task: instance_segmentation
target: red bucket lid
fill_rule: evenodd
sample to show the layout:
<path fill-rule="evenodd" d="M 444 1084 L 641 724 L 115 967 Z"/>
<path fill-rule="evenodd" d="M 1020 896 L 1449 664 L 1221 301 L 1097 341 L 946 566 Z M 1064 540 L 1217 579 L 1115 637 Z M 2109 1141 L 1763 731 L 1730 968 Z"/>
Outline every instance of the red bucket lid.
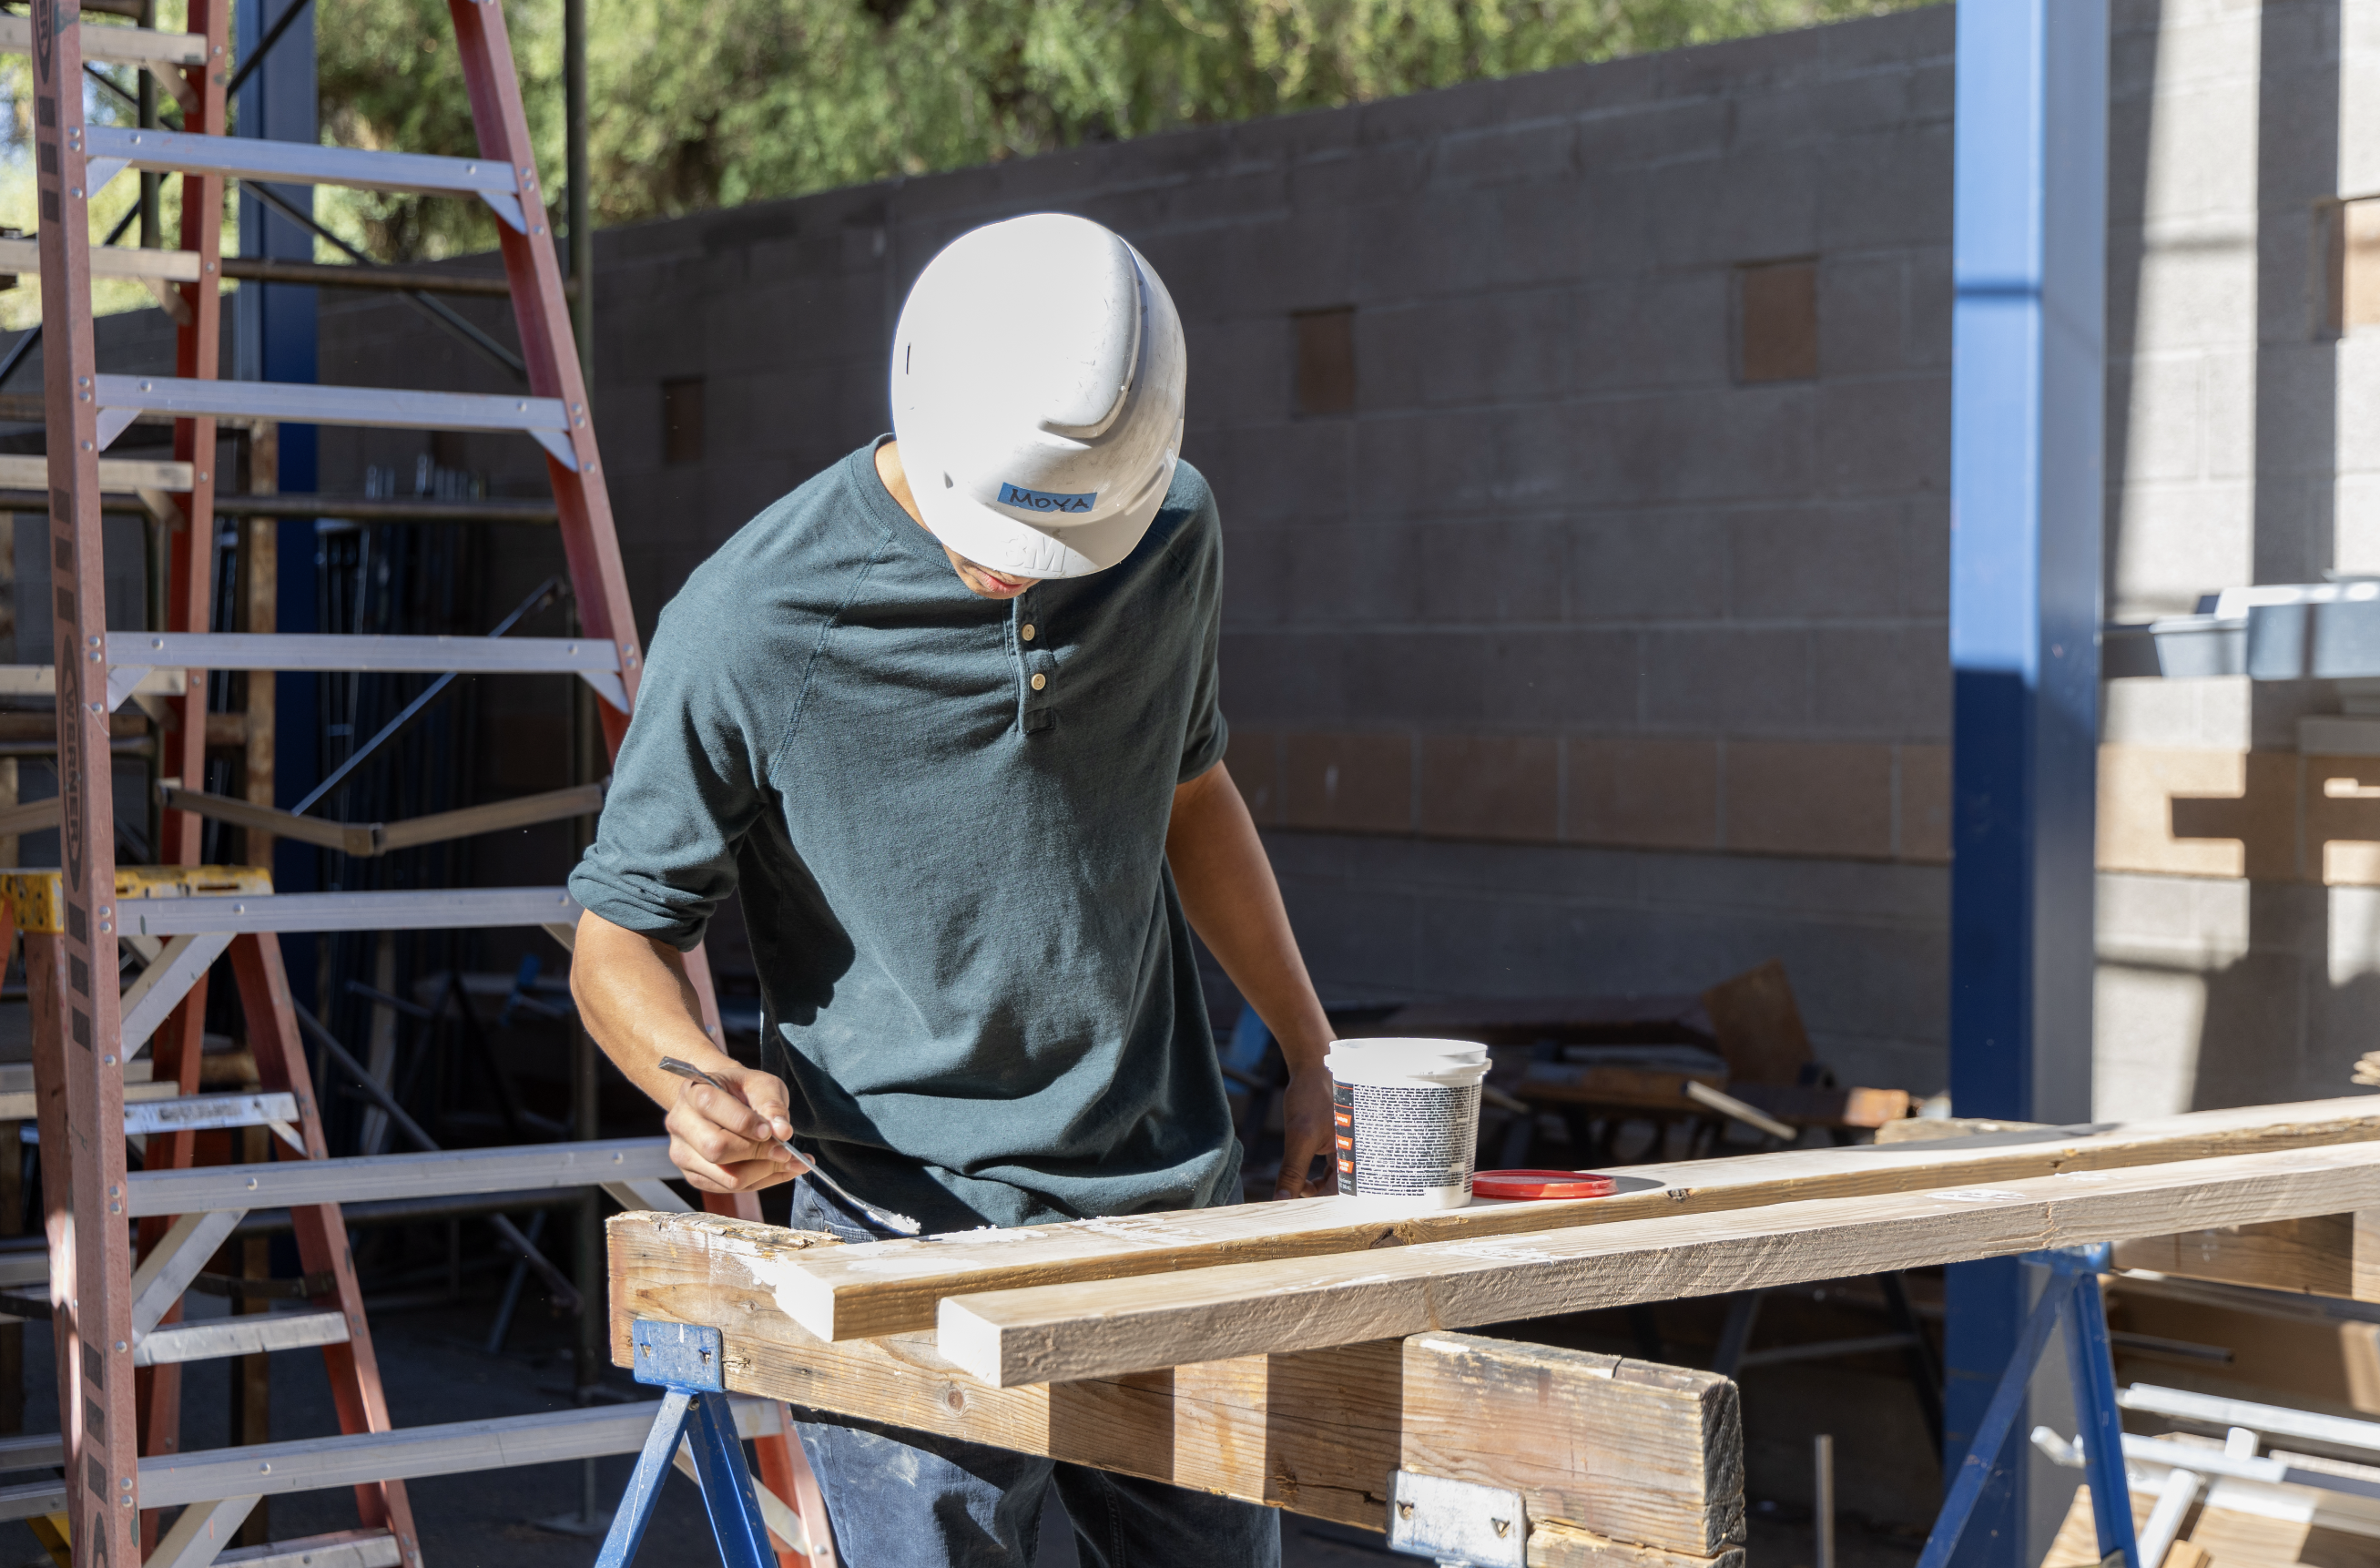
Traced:
<path fill-rule="evenodd" d="M 1473 1190 L 1475 1197 L 1503 1199 L 1537 1199 L 1597 1197 L 1611 1195 L 1617 1187 L 1613 1177 L 1572 1171 L 1545 1170 L 1501 1170 L 1478 1173 L 1474 1178 Z"/>

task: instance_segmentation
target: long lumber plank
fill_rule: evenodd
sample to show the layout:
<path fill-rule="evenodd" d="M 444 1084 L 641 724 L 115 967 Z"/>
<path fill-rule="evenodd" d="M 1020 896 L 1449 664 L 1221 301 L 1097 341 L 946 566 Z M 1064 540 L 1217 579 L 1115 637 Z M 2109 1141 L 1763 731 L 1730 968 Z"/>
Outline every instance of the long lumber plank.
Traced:
<path fill-rule="evenodd" d="M 2120 1124 L 2028 1128 L 1951 1140 L 1804 1150 L 1627 1168 L 1610 1197 L 1535 1203 L 1477 1203 L 1466 1209 L 1390 1218 L 1329 1197 L 872 1243 L 809 1253 L 794 1261 L 777 1297 L 786 1311 L 820 1338 L 842 1341 L 922 1331 L 933 1326 L 937 1302 L 950 1295 L 1156 1274 L 1191 1269 L 1724 1211 L 1803 1199 L 1850 1197 L 2253 1152 L 2380 1139 L 2380 1095 L 2192 1113 Z"/>
<path fill-rule="evenodd" d="M 928 1335 L 838 1344 L 816 1339 L 777 1309 L 772 1284 L 786 1257 L 826 1250 L 803 1234 L 702 1214 L 624 1213 L 609 1221 L 613 1356 L 631 1360 L 630 1328 L 641 1317 L 722 1327 L 728 1386 L 738 1392 L 1230 1495 L 1365 1528 L 1384 1528 L 1387 1477 L 1401 1466 L 1523 1489 L 1533 1519 L 1559 1520 L 1604 1542 L 1600 1556 L 1550 1557 L 1548 1563 L 1634 1561 L 1637 1554 L 1725 1557 L 1742 1535 L 1742 1431 L 1735 1386 L 1718 1375 L 1565 1350 L 1440 1334 L 1282 1355 L 1262 1355 L 1054 1386 L 991 1389 L 941 1358 Z"/>
<path fill-rule="evenodd" d="M 2216 1282 L 2380 1303 L 2380 1211 L 2360 1210 L 2258 1225 L 2225 1227 L 2125 1242 L 2115 1249 L 2117 1268 L 2149 1270 L 2180 1278 Z"/>
<path fill-rule="evenodd" d="M 947 1298 L 939 1311 L 940 1354 L 982 1380 L 1001 1387 L 1118 1375 L 1194 1360 L 1304 1350 L 1444 1329 L 2017 1254 L 2034 1249 L 2330 1213 L 2380 1203 L 2380 1144 L 2362 1142 L 1865 1197 L 1803 1200 L 1730 1213 L 1701 1214 L 1420 1246 L 1366 1254 L 1226 1265 L 1160 1277 L 1038 1287 Z"/>

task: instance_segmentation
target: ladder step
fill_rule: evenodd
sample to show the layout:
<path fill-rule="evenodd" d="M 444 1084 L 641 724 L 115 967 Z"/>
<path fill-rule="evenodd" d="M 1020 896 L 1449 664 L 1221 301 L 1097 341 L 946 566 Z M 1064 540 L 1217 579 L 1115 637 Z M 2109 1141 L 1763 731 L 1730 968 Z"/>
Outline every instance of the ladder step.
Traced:
<path fill-rule="evenodd" d="M 664 1137 L 645 1138 L 133 1172 L 128 1177 L 128 1213 L 132 1219 L 381 1199 L 423 1198 L 510 1190 L 549 1189 L 676 1176 Z"/>
<path fill-rule="evenodd" d="M 218 1568 L 395 1568 L 401 1560 L 400 1549 L 393 1535 L 385 1529 L 358 1529 L 220 1552 L 213 1560 Z"/>
<path fill-rule="evenodd" d="M 530 233 L 520 197 L 523 173 L 534 183 L 533 170 L 517 172 L 504 162 L 360 150 L 242 137 L 225 137 L 91 124 L 85 127 L 86 176 L 91 198 L 123 168 L 216 175 L 225 177 L 479 198 L 517 233 Z"/>
<path fill-rule="evenodd" d="M 103 459 L 98 466 L 102 491 L 113 493 L 135 493 L 141 491 L 188 492 L 194 484 L 193 464 L 185 462 L 131 459 Z M 35 455 L 0 455 L 0 488 L 44 491 L 49 487 L 47 456 Z M 0 249 L 21 242 L 0 240 Z"/>
<path fill-rule="evenodd" d="M 0 1065 L 0 1122 L 33 1120 L 38 1114 L 37 1092 L 32 1085 L 30 1064 Z M 128 1108 L 135 1103 L 172 1099 L 178 1095 L 178 1085 L 171 1081 L 150 1081 L 148 1076 L 153 1064 L 144 1056 L 128 1064 L 129 1070 L 124 1094 Z M 0 1260 L 0 1279 L 5 1279 L 6 1264 Z"/>
<path fill-rule="evenodd" d="M 110 668 L 107 700 L 111 711 L 136 692 L 157 689 L 155 671 L 187 669 L 487 674 L 570 674 L 587 682 L 603 700 L 625 712 L 627 705 L 620 649 L 603 639 L 420 636 L 125 632 L 111 637 L 106 649 Z M 29 696 L 55 693 L 54 666 L 0 666 L 0 678 L 13 671 Z M 0 692 L 17 693 L 0 679 Z"/>
<path fill-rule="evenodd" d="M 307 932 L 495 928 L 575 924 L 582 910 L 563 888 L 510 888 L 488 889 L 408 890 L 224 896 L 158 900 L 126 900 L 119 902 L 119 930 L 127 935 L 169 936 L 187 933 Z"/>
<path fill-rule="evenodd" d="M 183 68 L 205 64 L 207 41 L 202 33 L 164 31 L 136 27 L 83 24 L 80 34 L 81 54 L 84 60 Z M 32 46 L 30 18 L 16 15 L 0 16 L 0 52 L 30 54 Z"/>
<path fill-rule="evenodd" d="M 53 1479 L 0 1487 L 0 1522 L 23 1520 L 63 1512 L 67 1506 L 67 1489 L 64 1481 Z"/>
<path fill-rule="evenodd" d="M 124 1124 L 127 1134 L 154 1135 L 222 1128 L 295 1124 L 299 1119 L 295 1096 L 288 1092 L 244 1094 L 235 1093 L 170 1097 L 126 1106 Z"/>
<path fill-rule="evenodd" d="M 134 1364 L 140 1367 L 193 1362 L 261 1353 L 347 1343 L 350 1334 L 344 1312 L 328 1309 L 299 1313 L 239 1315 L 159 1326 L 141 1338 L 134 1347 Z"/>
<path fill-rule="evenodd" d="M 200 257 L 196 251 L 151 249 L 122 246 L 93 245 L 89 251 L 91 272 L 94 276 L 148 278 L 166 282 L 196 282 L 200 274 Z M 38 241 L 30 238 L 0 237 L 0 273 L 37 276 L 40 266 Z M 45 467 L 46 457 L 36 457 L 30 460 Z"/>
<path fill-rule="evenodd" d="M 140 1463 L 139 1496 L 141 1508 L 169 1507 L 245 1495 L 266 1495 L 600 1457 L 639 1451 L 652 1424 L 658 1401 L 379 1432 L 362 1433 L 144 1458 Z M 775 1403 L 739 1396 L 735 1402 L 739 1435 L 749 1438 L 780 1431 Z"/>
<path fill-rule="evenodd" d="M 185 418 L 245 416 L 310 424 L 474 432 L 518 432 L 537 440 L 564 468 L 578 470 L 569 431 L 587 422 L 583 408 L 567 408 L 561 399 L 537 396 L 431 392 L 250 381 L 225 381 L 103 373 L 92 378 L 99 447 L 103 450 L 143 412 Z M 242 140 L 236 144 L 249 147 L 293 147 L 297 144 Z"/>
<path fill-rule="evenodd" d="M 0 1440 L 0 1472 L 64 1466 L 65 1449 L 62 1438 L 55 1433 L 7 1437 Z"/>

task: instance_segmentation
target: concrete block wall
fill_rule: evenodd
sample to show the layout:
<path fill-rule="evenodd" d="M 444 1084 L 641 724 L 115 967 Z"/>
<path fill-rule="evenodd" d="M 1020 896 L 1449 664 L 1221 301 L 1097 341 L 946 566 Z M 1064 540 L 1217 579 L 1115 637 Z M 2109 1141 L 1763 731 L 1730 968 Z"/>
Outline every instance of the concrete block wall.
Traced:
<path fill-rule="evenodd" d="M 1201 130 L 601 234 L 595 397 L 629 572 L 648 618 L 697 563 L 762 505 L 886 426 L 883 352 L 908 281 L 956 233 L 1012 213 L 1063 208 L 1111 224 L 1152 259 L 1183 311 L 1193 364 L 1186 455 L 1215 484 L 1228 537 L 1225 685 L 1232 768 L 1268 834 L 1320 986 L 1334 999 L 1696 990 L 1774 955 L 1785 959 L 1824 1051 L 1852 1076 L 1928 1090 L 1940 1087 L 1947 796 L 1947 319 L 1951 16 L 1943 9 L 1452 90 L 1380 104 Z M 392 301 L 323 297 L 326 379 L 503 388 Z M 1343 411 L 1300 411 L 1297 315 L 1344 310 L 1353 394 Z M 364 462 L 409 466 L 418 437 L 325 432 L 325 486 L 359 480 Z M 440 461 L 488 469 L 500 489 L 538 484 L 528 445 L 441 438 Z M 699 461 L 666 461 L 663 383 L 702 380 Z M 1772 323 L 1765 292 L 1742 282 L 1774 264 L 1798 265 L 1807 319 Z M 489 614 L 545 570 L 551 547 L 524 538 L 489 587 Z"/>
<path fill-rule="evenodd" d="M 1230 763 L 1265 829 L 1318 981 L 1335 998 L 1690 990 L 1773 955 L 1786 960 L 1823 1051 L 1852 1077 L 1931 1090 L 1943 1079 L 1949 701 L 1945 663 L 1952 18 L 1947 7 L 1322 113 L 1220 128 L 606 232 L 600 237 L 596 402 L 630 573 L 647 620 L 694 565 L 767 502 L 885 427 L 882 354 L 906 283 L 953 234 L 1011 213 L 1063 208 L 1114 225 L 1153 259 L 1184 311 L 1194 363 L 1187 455 L 1216 484 L 1227 529 Z M 2111 160 L 2108 609 L 2119 620 L 2174 611 L 2227 584 L 2380 566 L 2380 535 L 2359 508 L 2380 461 L 2362 433 L 2378 325 L 2332 329 L 2337 201 L 2380 193 L 2363 124 L 2380 108 L 2380 0 L 2117 0 Z M 2115 681 L 2107 690 L 2100 1109 L 2112 1115 L 2336 1089 L 2369 1036 L 2350 1001 L 2380 967 L 2369 903 L 2380 873 L 2363 761 L 2298 748 L 2299 722 L 2353 697 L 2324 685 Z M 361 383 L 505 389 L 505 380 L 391 300 L 324 295 L 325 377 Z M 542 484 L 525 442 L 325 432 L 326 488 L 424 454 L 527 492 Z M 564 694 L 557 683 L 490 700 L 492 767 L 519 789 L 557 782 Z M 552 540 L 523 529 L 494 553 L 481 590 L 492 620 L 559 560 Z M 1345 346 L 1327 411 L 1301 407 L 1300 339 Z M 699 382 L 700 430 L 664 431 L 665 385 Z M 518 874 L 551 874 L 554 846 L 520 845 Z"/>

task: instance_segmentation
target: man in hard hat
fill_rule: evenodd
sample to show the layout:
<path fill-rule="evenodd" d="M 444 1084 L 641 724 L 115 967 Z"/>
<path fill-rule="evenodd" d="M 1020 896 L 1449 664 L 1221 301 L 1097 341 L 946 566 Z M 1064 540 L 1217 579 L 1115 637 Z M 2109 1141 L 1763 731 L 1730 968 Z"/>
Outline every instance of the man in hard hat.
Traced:
<path fill-rule="evenodd" d="M 805 1167 L 774 1145 L 788 1136 L 854 1195 L 942 1232 L 1232 1203 L 1240 1197 L 1240 1163 L 1190 940 L 1194 929 L 1281 1043 L 1291 1072 L 1279 1196 L 1301 1196 L 1331 1139 L 1324 1019 L 1251 820 L 1227 772 L 1217 682 L 1222 550 L 1216 505 L 1200 476 L 1180 460 L 1186 357 L 1176 311 L 1152 267 L 1120 237 L 1084 219 L 1045 213 L 976 229 L 938 255 L 909 294 L 892 351 L 892 437 L 865 446 L 762 513 L 695 572 L 662 614 L 597 837 L 569 884 L 583 906 L 572 977 L 586 1025 L 616 1064 L 668 1112 L 672 1159 L 696 1187 L 735 1193 L 795 1179 Z M 1030 1563 L 1043 1492 L 1053 1478 L 1092 1556 L 1104 1564 L 1272 1564 L 1280 1548 L 1268 1509 L 856 1419 L 804 1423 L 801 1434 L 845 1557 L 867 1567 Z M 766 1072 L 739 1065 L 704 1034 L 683 962 L 723 899 L 739 890 L 762 991 Z M 864 1241 L 885 1234 L 821 1185 L 797 1185 L 792 1223 Z M 681 1082 L 655 1066 L 666 1055 L 706 1068 L 733 1092 Z"/>

